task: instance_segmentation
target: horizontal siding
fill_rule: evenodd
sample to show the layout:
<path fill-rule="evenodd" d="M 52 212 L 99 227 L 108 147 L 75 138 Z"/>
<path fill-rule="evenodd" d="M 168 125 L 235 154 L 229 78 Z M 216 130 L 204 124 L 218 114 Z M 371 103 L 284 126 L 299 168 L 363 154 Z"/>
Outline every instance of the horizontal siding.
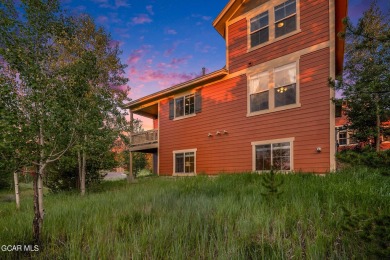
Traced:
<path fill-rule="evenodd" d="M 329 6 L 328 1 L 324 0 L 310 1 L 312 0 L 301 0 L 300 19 L 300 24 L 301 32 L 284 39 L 249 52 L 247 52 L 247 22 L 245 18 L 238 21 L 228 27 L 228 58 L 229 69 L 231 73 L 247 68 L 254 65 L 260 64 L 265 62 L 300 50 L 329 40 Z"/>
<path fill-rule="evenodd" d="M 330 112 L 328 79 L 329 73 L 329 47 L 321 50 L 302 56 L 299 61 L 300 75 L 300 93 L 301 107 L 257 116 L 247 117 L 247 80 L 245 75 L 229 79 L 203 88 L 202 93 L 203 101 L 202 112 L 193 117 L 177 120 L 169 120 L 169 105 L 167 99 L 160 101 L 160 141 L 159 145 L 160 153 L 160 175 L 171 175 L 173 171 L 173 151 L 197 148 L 197 173 L 217 174 L 223 172 L 233 172 L 252 171 L 252 149 L 251 142 L 294 137 L 294 166 L 295 170 L 322 172 L 329 170 L 330 158 L 329 130 L 330 126 Z M 229 134 L 216 136 L 216 131 L 222 131 L 227 130 Z M 316 153 L 316 147 L 322 147 L 322 153 Z M 208 137 L 208 133 L 212 133 L 213 137 Z"/>

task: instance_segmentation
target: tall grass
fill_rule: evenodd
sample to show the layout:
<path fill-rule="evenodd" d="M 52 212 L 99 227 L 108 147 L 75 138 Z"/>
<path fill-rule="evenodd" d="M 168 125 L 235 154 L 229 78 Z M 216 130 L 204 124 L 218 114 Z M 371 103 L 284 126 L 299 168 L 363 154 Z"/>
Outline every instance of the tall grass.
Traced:
<path fill-rule="evenodd" d="M 283 192 L 278 198 L 268 199 L 261 195 L 266 191 L 262 185 L 262 176 L 254 174 L 239 174 L 210 178 L 202 176 L 190 178 L 143 178 L 136 184 L 128 184 L 122 181 L 103 184 L 102 189 L 81 198 L 77 193 L 48 194 L 45 199 L 46 213 L 44 225 L 43 244 L 39 252 L 6 254 L 0 251 L 0 257 L 27 257 L 43 259 L 186 259 L 286 259 L 294 258 L 321 259 L 344 259 L 368 257 L 368 244 L 364 244 L 358 237 L 342 230 L 345 219 L 342 207 L 353 213 L 382 214 L 390 215 L 390 178 L 364 169 L 358 169 L 329 175 L 325 177 L 303 174 L 279 175 L 275 177 L 284 179 L 284 184 L 280 187 Z M 31 226 L 33 213 L 31 197 L 22 201 L 22 209 L 18 212 L 11 203 L 0 203 L 0 246 L 6 244 L 31 244 L 32 230 Z"/>

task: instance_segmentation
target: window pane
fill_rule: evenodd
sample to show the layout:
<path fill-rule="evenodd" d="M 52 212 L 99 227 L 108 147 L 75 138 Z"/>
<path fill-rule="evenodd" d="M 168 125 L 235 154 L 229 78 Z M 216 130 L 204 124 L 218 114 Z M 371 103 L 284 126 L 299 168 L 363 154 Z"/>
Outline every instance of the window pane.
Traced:
<path fill-rule="evenodd" d="M 250 94 L 258 93 L 259 92 L 268 90 L 268 86 L 269 78 L 268 72 L 264 72 L 264 73 L 257 74 L 253 76 L 250 77 L 249 86 L 249 90 Z"/>
<path fill-rule="evenodd" d="M 250 111 L 253 112 L 254 112 L 267 109 L 269 108 L 269 91 L 265 91 L 263 92 L 262 92 L 250 95 Z"/>
<path fill-rule="evenodd" d="M 291 84 L 293 85 L 284 86 L 279 88 L 275 88 L 275 107 L 278 107 L 296 103 L 296 84 Z"/>
<path fill-rule="evenodd" d="M 185 99 L 185 115 L 193 114 L 195 112 L 194 99 L 194 95 L 189 95 L 191 96 L 186 96 Z"/>
<path fill-rule="evenodd" d="M 296 4 L 295 0 L 289 0 L 275 7 L 275 21 L 278 21 L 283 19 L 295 13 L 296 13 Z"/>
<path fill-rule="evenodd" d="M 251 32 L 253 32 L 257 30 L 266 26 L 268 26 L 268 11 L 267 11 L 251 19 L 250 22 Z"/>
<path fill-rule="evenodd" d="M 175 173 L 184 173 L 184 154 L 182 153 L 177 153 L 179 154 L 175 154 Z"/>
<path fill-rule="evenodd" d="M 194 153 L 192 152 L 188 153 L 185 153 L 185 173 L 194 173 L 195 170 L 194 169 L 195 164 L 194 161 Z"/>
<path fill-rule="evenodd" d="M 273 163 L 274 168 L 277 170 L 289 170 L 291 169 L 290 164 L 290 145 L 289 141 L 284 143 L 277 143 L 272 145 Z"/>
<path fill-rule="evenodd" d="M 184 98 L 182 97 L 183 98 L 179 98 L 175 100 L 176 104 L 175 103 L 176 107 L 175 116 L 177 117 L 185 115 L 184 114 Z"/>
<path fill-rule="evenodd" d="M 296 30 L 296 15 L 295 15 L 286 19 L 279 21 L 276 23 L 275 24 L 275 36 L 276 38 L 289 33 L 295 30 Z"/>
<path fill-rule="evenodd" d="M 256 151 L 256 170 L 270 170 L 271 168 L 271 145 L 259 145 L 255 147 Z"/>
<path fill-rule="evenodd" d="M 339 145 L 346 145 L 347 143 L 347 132 L 339 132 Z"/>
<path fill-rule="evenodd" d="M 275 88 L 292 84 L 296 83 L 296 63 L 290 63 L 292 64 L 287 64 L 287 65 L 276 68 L 274 73 L 275 81 Z"/>
<path fill-rule="evenodd" d="M 268 41 L 269 39 L 269 27 L 267 27 L 265 28 L 260 30 L 256 32 L 251 34 L 251 47 L 253 47 Z"/>

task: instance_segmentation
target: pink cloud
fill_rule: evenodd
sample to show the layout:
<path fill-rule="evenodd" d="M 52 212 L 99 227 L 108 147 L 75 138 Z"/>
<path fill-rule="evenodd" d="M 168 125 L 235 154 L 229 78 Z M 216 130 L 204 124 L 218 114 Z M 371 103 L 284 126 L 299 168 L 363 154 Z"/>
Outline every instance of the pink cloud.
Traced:
<path fill-rule="evenodd" d="M 108 17 L 106 16 L 99 16 L 96 18 L 96 22 L 102 24 L 104 24 L 108 22 Z"/>
<path fill-rule="evenodd" d="M 140 14 L 137 16 L 132 18 L 132 23 L 138 25 L 136 24 L 140 24 L 151 23 L 152 21 L 152 19 L 146 14 Z"/>
<path fill-rule="evenodd" d="M 171 56 L 173 53 L 177 48 L 180 44 L 184 43 L 184 41 L 178 41 L 174 42 L 172 47 L 164 51 L 164 56 L 167 57 Z"/>
<path fill-rule="evenodd" d="M 156 70 L 148 69 L 144 71 L 143 70 L 140 76 L 139 74 L 138 80 L 142 82 L 150 82 L 154 81 L 158 83 L 163 88 L 167 87 L 183 82 L 193 79 L 196 75 L 192 73 L 167 72 L 165 72 L 161 70 Z"/>
<path fill-rule="evenodd" d="M 111 40 L 110 43 L 110 47 L 112 47 L 116 46 L 120 47 L 125 43 L 123 41 Z"/>
<path fill-rule="evenodd" d="M 176 35 L 177 33 L 174 29 L 170 29 L 169 28 L 165 29 L 165 34 L 172 35 Z"/>
<path fill-rule="evenodd" d="M 215 47 L 213 47 L 209 45 L 205 44 L 202 42 L 197 42 L 195 45 L 195 50 L 199 52 L 205 53 L 209 53 L 210 51 L 215 50 Z"/>
<path fill-rule="evenodd" d="M 130 4 L 129 4 L 127 0 L 115 0 L 115 6 L 116 8 L 125 7 L 129 7 L 132 5 Z"/>
<path fill-rule="evenodd" d="M 146 9 L 150 15 L 154 15 L 153 6 L 152 5 L 148 5 L 147 7 L 146 5 Z"/>
<path fill-rule="evenodd" d="M 127 60 L 127 64 L 130 65 L 138 63 L 139 60 L 144 57 L 145 53 L 152 47 L 149 45 L 142 45 L 141 48 L 137 49 L 132 51 Z"/>

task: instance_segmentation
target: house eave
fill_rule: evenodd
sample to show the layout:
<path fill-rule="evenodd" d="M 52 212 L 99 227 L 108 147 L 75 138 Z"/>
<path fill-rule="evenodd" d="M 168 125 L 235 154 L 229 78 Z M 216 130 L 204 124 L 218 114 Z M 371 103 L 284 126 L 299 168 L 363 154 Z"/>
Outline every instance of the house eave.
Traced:
<path fill-rule="evenodd" d="M 168 97 L 175 94 L 175 93 L 200 86 L 203 84 L 208 84 L 215 80 L 221 79 L 228 74 L 227 68 L 222 69 L 218 70 L 200 77 L 181 83 L 160 91 L 130 102 L 124 105 L 124 109 L 135 109 L 145 104 L 154 102 L 166 97 Z"/>
<path fill-rule="evenodd" d="M 225 24 L 229 18 L 230 18 L 233 13 L 240 5 L 246 1 L 247 0 L 230 0 L 219 15 L 215 19 L 212 24 L 213 26 L 222 37 L 225 38 L 226 36 L 225 28 Z"/>

